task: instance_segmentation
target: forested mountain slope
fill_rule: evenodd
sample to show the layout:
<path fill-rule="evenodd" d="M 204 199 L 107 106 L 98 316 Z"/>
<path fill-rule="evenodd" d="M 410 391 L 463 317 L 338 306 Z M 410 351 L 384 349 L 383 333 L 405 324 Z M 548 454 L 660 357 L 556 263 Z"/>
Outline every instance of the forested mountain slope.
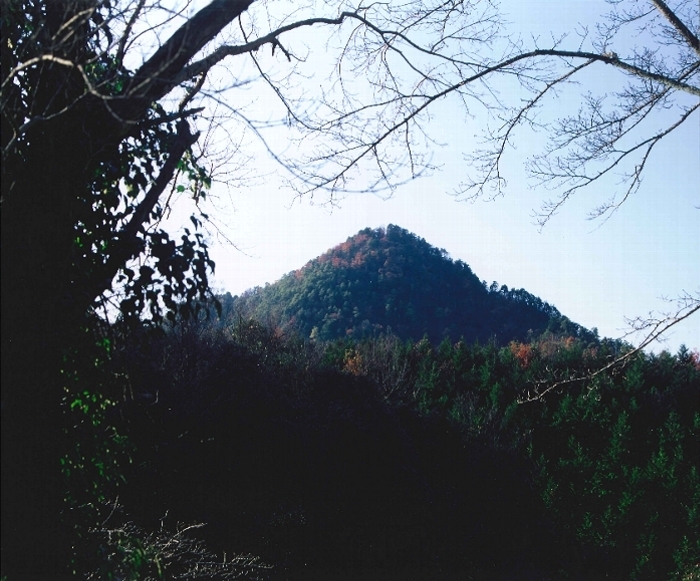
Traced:
<path fill-rule="evenodd" d="M 395 225 L 385 228 L 365 229 L 297 270 L 289 273 L 273 284 L 252 289 L 233 301 L 238 312 L 281 327 L 295 329 L 301 336 L 325 340 L 346 337 L 358 338 L 392 332 L 403 339 L 419 340 L 426 334 L 433 343 L 445 339 L 488 342 L 494 336 L 502 343 L 515 339 L 525 339 L 530 331 L 537 335 L 547 330 L 592 340 L 594 334 L 568 320 L 553 306 L 522 289 L 511 290 L 494 282 L 489 286 L 480 280 L 464 262 L 451 260 L 446 251 L 432 246 L 423 239 Z"/>

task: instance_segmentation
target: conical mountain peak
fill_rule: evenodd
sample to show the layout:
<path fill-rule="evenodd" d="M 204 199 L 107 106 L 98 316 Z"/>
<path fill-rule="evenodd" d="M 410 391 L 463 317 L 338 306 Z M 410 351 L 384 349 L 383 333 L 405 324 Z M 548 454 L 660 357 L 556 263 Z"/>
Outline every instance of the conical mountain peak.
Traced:
<path fill-rule="evenodd" d="M 305 337 L 327 340 L 345 337 L 357 338 L 391 332 L 404 339 L 420 340 L 424 335 L 434 342 L 444 340 L 487 341 L 494 338 L 503 343 L 569 324 L 572 335 L 586 331 L 567 320 L 552 306 L 522 289 L 512 290 L 493 284 L 486 287 L 463 261 L 453 261 L 446 251 L 432 246 L 422 238 L 398 226 L 390 225 L 385 228 L 366 228 L 271 285 L 246 292 L 237 302 L 246 314 L 285 328 L 292 328 Z"/>

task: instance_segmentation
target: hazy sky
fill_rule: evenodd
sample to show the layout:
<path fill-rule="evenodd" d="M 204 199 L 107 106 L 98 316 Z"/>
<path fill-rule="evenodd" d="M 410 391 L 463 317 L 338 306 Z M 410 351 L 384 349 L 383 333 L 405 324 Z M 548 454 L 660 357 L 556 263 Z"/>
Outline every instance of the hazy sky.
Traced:
<path fill-rule="evenodd" d="M 466 166 L 461 153 L 475 146 L 482 120 L 466 118 L 456 102 L 447 102 L 432 113 L 431 130 L 446 146 L 435 150 L 435 161 L 443 166 L 431 176 L 400 187 L 388 201 L 371 194 L 350 194 L 334 209 L 323 205 L 321 198 L 296 200 L 291 192 L 278 186 L 273 176 L 257 186 L 224 193 L 215 188 L 212 193 L 232 202 L 219 205 L 217 216 L 225 225 L 225 232 L 239 249 L 211 238 L 213 257 L 217 264 L 214 282 L 218 290 L 239 294 L 253 286 L 271 283 L 364 228 L 397 224 L 468 264 L 479 278 L 525 289 L 556 306 L 565 315 L 588 328 L 597 327 L 602 336 L 619 337 L 627 330 L 625 317 L 647 316 L 650 311 L 667 311 L 672 309 L 661 297 L 672 298 L 682 292 L 700 292 L 700 126 L 697 112 L 682 129 L 658 145 L 640 190 L 605 224 L 586 220 L 586 214 L 610 195 L 596 187 L 578 194 L 541 232 L 533 225 L 532 212 L 552 193 L 530 188 L 522 164 L 544 137 L 525 134 L 506 158 L 508 185 L 505 196 L 489 202 L 464 203 L 449 195 L 464 176 Z M 501 3 L 517 31 L 545 38 L 574 30 L 579 22 L 593 23 L 607 6 L 594 0 L 518 2 L 514 0 Z M 606 91 L 615 73 L 600 67 L 584 80 L 588 85 L 549 101 L 550 111 L 574 113 L 578 107 L 580 91 Z M 681 343 L 700 349 L 700 315 L 696 315 L 674 330 L 661 347 L 675 352 Z M 260 159 L 252 159 L 248 168 L 253 174 L 269 172 L 272 166 Z M 257 94 L 258 106 L 274 108 L 274 94 Z"/>

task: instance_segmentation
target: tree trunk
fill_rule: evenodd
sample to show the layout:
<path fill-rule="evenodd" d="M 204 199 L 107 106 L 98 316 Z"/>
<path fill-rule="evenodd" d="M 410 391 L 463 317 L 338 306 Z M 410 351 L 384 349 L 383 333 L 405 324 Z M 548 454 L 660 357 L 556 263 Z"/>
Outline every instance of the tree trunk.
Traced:
<path fill-rule="evenodd" d="M 67 449 L 62 423 L 61 400 L 64 395 L 61 374 L 62 355 L 76 327 L 80 325 L 91 299 L 82 292 L 80 281 L 72 266 L 73 221 L 71 198 L 85 192 L 85 150 L 72 119 L 65 117 L 43 127 L 25 161 L 23 172 L 14 173 L 16 179 L 2 205 L 2 422 L 2 572 L 18 575 L 31 571 L 49 575 L 60 573 L 68 563 L 69 549 L 66 543 L 70 537 L 60 524 L 64 490 L 59 461 Z"/>
<path fill-rule="evenodd" d="M 107 158 L 136 125 L 145 119 L 151 104 L 170 92 L 183 67 L 229 23 L 247 9 L 253 0 L 215 0 L 182 26 L 136 73 L 123 98 L 111 100 L 109 110 L 100 98 L 85 94 L 84 80 L 76 68 L 47 64 L 36 77 L 29 110 L 14 114 L 20 124 L 30 117 L 49 115 L 68 106 L 68 110 L 49 121 L 39 121 L 22 136 L 22 153 L 15 152 L 3 168 L 1 226 L 2 277 L 0 281 L 2 308 L 2 573 L 15 580 L 37 574 L 53 579 L 68 571 L 73 537 L 63 526 L 65 484 L 59 461 L 73 443 L 67 440 L 62 409 L 66 378 L 61 374 L 65 354 L 84 324 L 87 310 L 131 254 L 120 249 L 117 260 L 107 261 L 107 267 L 91 268 L 74 260 L 76 221 L 97 202 L 92 188 L 99 161 Z M 81 8 L 76 4 L 50 4 L 45 25 L 49 53 L 80 64 L 87 47 L 88 22 L 72 35 L 70 44 L 53 48 L 51 30 L 62 30 L 71 8 Z M 171 149 L 171 155 L 154 187 L 171 177 L 177 161 L 197 137 L 182 129 Z M 9 136 L 3 114 L 3 147 L 8 144 Z M 134 237 L 141 224 L 135 224 L 127 234 Z M 3 69 L 10 52 L 3 46 Z"/>

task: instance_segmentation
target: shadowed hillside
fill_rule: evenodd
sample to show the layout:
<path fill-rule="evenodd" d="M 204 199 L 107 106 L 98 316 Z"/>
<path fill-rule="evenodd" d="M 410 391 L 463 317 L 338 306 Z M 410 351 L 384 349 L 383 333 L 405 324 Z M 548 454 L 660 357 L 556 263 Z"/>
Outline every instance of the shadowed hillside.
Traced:
<path fill-rule="evenodd" d="M 675 356 L 636 354 L 626 365 L 591 375 L 631 347 L 605 338 L 589 344 L 547 333 L 529 343 L 487 344 L 403 342 L 394 336 L 314 343 L 247 319 L 223 326 L 201 314 L 163 329 L 159 335 L 130 336 L 117 356 L 135 396 L 115 409 L 134 449 L 118 495 L 129 516 L 144 531 L 172 530 L 180 523 L 207 523 L 188 532 L 216 555 L 257 555 L 259 560 L 246 578 L 270 581 L 468 581 L 549 581 L 557 579 L 652 581 L 670 579 L 690 580 L 700 553 L 700 486 L 697 464 L 700 423 L 700 354 L 683 349 Z M 582 378 L 527 404 L 522 399 L 534 384 L 554 382 L 564 376 Z M 101 530 L 102 547 L 124 550 L 125 540 Z M 152 548 L 150 536 L 126 540 Z M 109 506 L 101 520 L 114 520 Z M 169 568 L 182 565 L 182 555 Z M 190 579 L 221 579 L 202 575 Z"/>
<path fill-rule="evenodd" d="M 298 331 L 301 336 L 325 341 L 345 337 L 358 338 L 392 332 L 404 339 L 418 340 L 426 335 L 434 343 L 446 338 L 485 342 L 494 337 L 502 343 L 515 339 L 525 339 L 530 332 L 538 335 L 546 330 L 591 338 L 592 334 L 562 316 L 556 308 L 524 290 L 511 290 L 494 282 L 489 286 L 478 278 L 464 262 L 451 260 L 446 251 L 432 246 L 423 239 L 395 225 L 390 225 L 385 229 L 366 229 L 271 285 L 252 289 L 236 299 L 236 308 L 245 315 Z"/>

